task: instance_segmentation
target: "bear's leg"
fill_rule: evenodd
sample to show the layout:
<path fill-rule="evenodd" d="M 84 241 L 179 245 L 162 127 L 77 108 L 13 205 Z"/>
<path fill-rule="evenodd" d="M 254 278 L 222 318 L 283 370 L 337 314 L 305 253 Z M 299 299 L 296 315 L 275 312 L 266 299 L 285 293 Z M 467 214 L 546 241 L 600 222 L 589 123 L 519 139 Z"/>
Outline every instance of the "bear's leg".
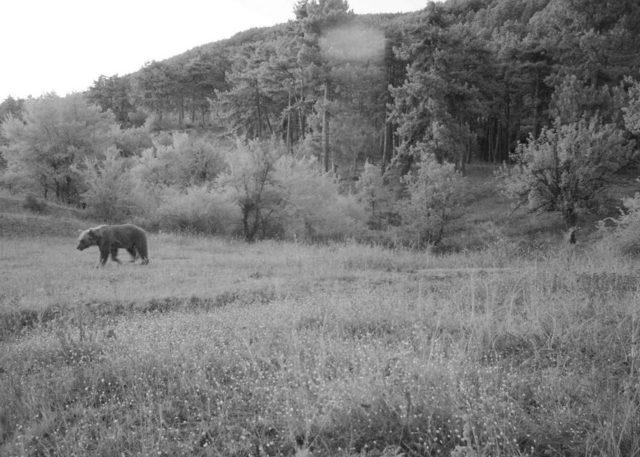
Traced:
<path fill-rule="evenodd" d="M 116 247 L 112 247 L 110 251 L 112 261 L 116 262 L 120 264 L 121 263 L 117 258 L 118 248 Z"/>
<path fill-rule="evenodd" d="M 100 250 L 100 255 L 99 262 L 96 268 L 100 267 L 105 265 L 107 260 L 109 256 L 109 249 L 107 248 L 103 248 L 101 245 Z"/>
<path fill-rule="evenodd" d="M 131 258 L 131 262 L 135 262 L 137 255 L 135 247 L 130 247 L 132 248 L 127 248 L 127 252 L 130 254 Z"/>

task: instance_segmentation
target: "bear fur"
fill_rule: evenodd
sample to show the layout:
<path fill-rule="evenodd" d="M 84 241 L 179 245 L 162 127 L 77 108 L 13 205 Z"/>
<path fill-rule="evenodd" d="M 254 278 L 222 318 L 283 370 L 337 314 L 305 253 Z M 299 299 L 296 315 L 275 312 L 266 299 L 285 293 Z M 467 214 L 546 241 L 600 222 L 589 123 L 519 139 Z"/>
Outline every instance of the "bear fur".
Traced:
<path fill-rule="evenodd" d="M 126 249 L 132 258 L 133 263 L 138 256 L 142 260 L 141 264 L 148 264 L 147 238 L 144 230 L 132 224 L 125 224 L 121 225 L 104 225 L 88 229 L 82 232 L 78 239 L 77 249 L 81 251 L 91 246 L 98 246 L 100 253 L 99 262 L 98 266 L 104 266 L 110 254 L 112 261 L 119 263 L 121 262 L 117 259 L 118 248 Z"/>

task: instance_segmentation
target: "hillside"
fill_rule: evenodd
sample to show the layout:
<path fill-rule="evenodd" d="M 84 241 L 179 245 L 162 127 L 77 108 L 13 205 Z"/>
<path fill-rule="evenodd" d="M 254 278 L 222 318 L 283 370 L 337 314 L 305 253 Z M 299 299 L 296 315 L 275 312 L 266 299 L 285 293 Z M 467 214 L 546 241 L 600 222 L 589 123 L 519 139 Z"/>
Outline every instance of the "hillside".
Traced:
<path fill-rule="evenodd" d="M 26 196 L 1 193 L 0 198 L 0 235 L 6 243 L 10 243 L 9 239 L 19 237 L 56 236 L 75 236 L 78 231 L 87 227 L 88 222 L 80 219 L 84 216 L 83 212 L 77 209 L 53 203 L 47 203 L 37 200 L 37 208 L 25 206 Z"/>
<path fill-rule="evenodd" d="M 266 27 L 258 27 L 239 32 L 229 38 L 220 40 L 195 47 L 161 62 L 171 65 L 185 65 L 191 60 L 201 55 L 222 53 L 231 54 L 234 50 L 247 45 L 253 45 L 278 39 L 290 33 L 296 28 L 293 21 Z M 351 20 L 355 24 L 388 29 L 404 20 L 410 20 L 417 17 L 417 13 L 392 13 L 370 14 L 354 14 Z M 135 78 L 139 72 L 122 76 L 126 78 Z"/>

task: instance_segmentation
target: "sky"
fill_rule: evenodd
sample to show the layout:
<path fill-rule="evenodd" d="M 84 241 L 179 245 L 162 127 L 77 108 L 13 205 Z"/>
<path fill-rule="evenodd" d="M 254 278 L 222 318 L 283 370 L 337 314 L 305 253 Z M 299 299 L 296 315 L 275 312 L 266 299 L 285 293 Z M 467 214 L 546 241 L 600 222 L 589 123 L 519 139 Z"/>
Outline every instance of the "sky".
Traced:
<path fill-rule="evenodd" d="M 293 19 L 293 8 L 296 0 L 112 0 L 105 1 L 87 0 L 5 0 L 0 8 L 3 20 L 0 30 L 0 102 L 10 95 L 15 98 L 36 97 L 48 92 L 54 92 L 60 95 L 86 90 L 101 75 L 122 75 L 136 71 L 149 61 L 165 59 L 200 45 L 227 38 L 238 32 L 254 27 L 270 26 Z M 421 9 L 427 4 L 427 0 L 349 0 L 350 7 L 356 14 L 415 11 Z"/>

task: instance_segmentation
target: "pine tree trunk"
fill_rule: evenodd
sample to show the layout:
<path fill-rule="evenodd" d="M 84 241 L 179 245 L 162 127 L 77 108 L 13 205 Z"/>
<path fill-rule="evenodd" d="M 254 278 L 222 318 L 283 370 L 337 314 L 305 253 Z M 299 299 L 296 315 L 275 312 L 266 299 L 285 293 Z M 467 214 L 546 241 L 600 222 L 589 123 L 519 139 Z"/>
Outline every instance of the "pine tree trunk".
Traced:
<path fill-rule="evenodd" d="M 274 131 L 271 124 L 268 109 L 268 104 L 265 108 L 265 112 L 264 115 L 265 121 L 271 135 L 273 135 Z"/>
<path fill-rule="evenodd" d="M 539 133 L 539 106 L 540 102 L 538 96 L 539 98 L 539 77 L 536 73 L 536 81 L 534 97 L 534 111 L 533 128 L 533 132 L 534 138 L 537 138 Z"/>
<path fill-rule="evenodd" d="M 387 111 L 385 114 L 384 134 L 383 143 L 382 166 L 381 168 L 383 173 L 390 162 L 393 152 L 393 135 L 392 126 L 389 118 L 389 114 Z M 387 87 L 386 94 L 386 100 L 387 104 L 392 103 L 392 98 L 388 88 L 392 85 L 392 64 L 387 64 L 386 87 Z"/>
<path fill-rule="evenodd" d="M 500 155 L 501 138 L 502 134 L 502 123 L 497 120 L 496 119 L 497 128 L 496 126 L 495 146 L 492 163 L 496 163 L 497 159 Z"/>
<path fill-rule="evenodd" d="M 287 149 L 289 153 L 289 154 L 293 154 L 291 134 L 291 117 L 292 119 L 291 112 L 291 93 L 289 90 L 288 97 L 287 122 L 286 139 Z"/>
<path fill-rule="evenodd" d="M 506 149 L 505 154 L 503 158 L 505 161 L 509 159 L 512 133 L 511 126 L 511 117 L 510 102 L 508 102 L 506 108 Z"/>
<path fill-rule="evenodd" d="M 393 151 L 393 147 L 392 128 L 390 121 L 388 119 L 385 121 L 384 132 L 383 144 L 382 167 L 382 171 L 384 172 L 391 159 Z"/>
<path fill-rule="evenodd" d="M 493 162 L 493 149 L 494 131 L 494 127 L 493 118 L 490 125 L 489 123 L 489 126 L 487 136 L 487 161 L 489 162 Z"/>
<path fill-rule="evenodd" d="M 329 116 L 327 104 L 328 104 L 328 82 L 325 82 L 324 91 L 323 111 L 322 120 L 322 151 L 324 160 L 324 164 L 325 172 L 329 172 L 330 168 L 330 165 L 333 165 L 330 155 L 329 136 Z"/>

